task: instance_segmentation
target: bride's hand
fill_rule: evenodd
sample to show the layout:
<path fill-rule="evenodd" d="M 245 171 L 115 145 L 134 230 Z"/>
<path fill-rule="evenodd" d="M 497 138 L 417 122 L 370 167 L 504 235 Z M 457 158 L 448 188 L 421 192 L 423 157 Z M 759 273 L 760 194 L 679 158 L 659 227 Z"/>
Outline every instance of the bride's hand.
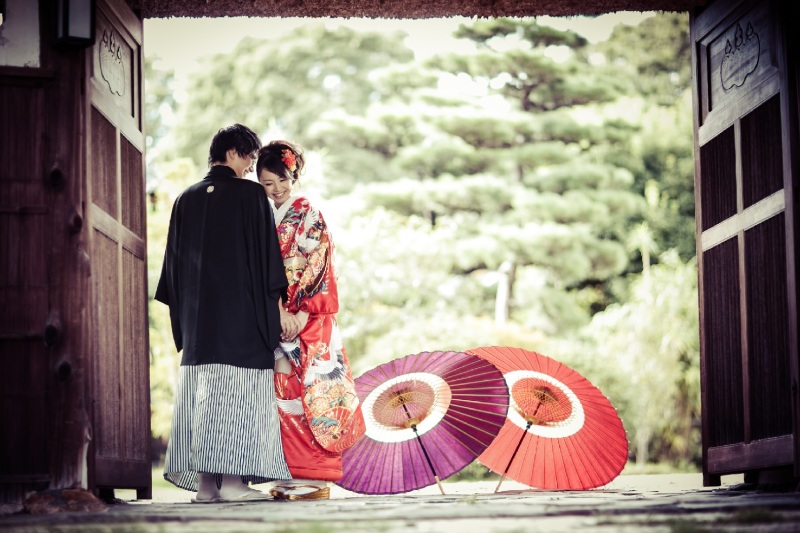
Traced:
<path fill-rule="evenodd" d="M 280 316 L 281 328 L 282 331 L 281 336 L 281 340 L 285 342 L 294 339 L 297 335 L 297 322 L 294 316 L 288 313 L 284 313 L 282 312 Z"/>
<path fill-rule="evenodd" d="M 295 316 L 298 322 L 298 326 L 299 328 L 297 334 L 298 334 L 304 330 L 307 324 L 309 316 L 309 313 L 303 311 L 299 311 Z"/>
<path fill-rule="evenodd" d="M 284 319 L 282 314 L 282 330 L 283 328 L 282 340 L 286 341 L 290 341 L 296 338 L 305 327 L 307 323 L 309 315 L 307 312 L 300 311 L 296 315 L 292 315 L 287 312 L 284 326 Z"/>
<path fill-rule="evenodd" d="M 282 333 L 281 334 L 281 340 L 285 342 L 294 339 L 298 335 L 300 330 L 297 318 L 286 310 L 280 301 L 279 305 L 280 319 Z"/>

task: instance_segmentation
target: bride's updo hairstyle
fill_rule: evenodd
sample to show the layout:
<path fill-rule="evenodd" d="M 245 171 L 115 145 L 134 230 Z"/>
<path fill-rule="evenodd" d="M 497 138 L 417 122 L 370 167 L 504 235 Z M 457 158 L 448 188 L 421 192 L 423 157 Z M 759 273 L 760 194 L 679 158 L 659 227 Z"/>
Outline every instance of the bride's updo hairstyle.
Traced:
<path fill-rule="evenodd" d="M 256 167 L 256 176 L 260 176 L 263 169 L 278 176 L 283 177 L 294 182 L 298 180 L 303 170 L 305 162 L 302 149 L 297 145 L 285 140 L 276 140 L 271 142 L 259 149 Z"/>

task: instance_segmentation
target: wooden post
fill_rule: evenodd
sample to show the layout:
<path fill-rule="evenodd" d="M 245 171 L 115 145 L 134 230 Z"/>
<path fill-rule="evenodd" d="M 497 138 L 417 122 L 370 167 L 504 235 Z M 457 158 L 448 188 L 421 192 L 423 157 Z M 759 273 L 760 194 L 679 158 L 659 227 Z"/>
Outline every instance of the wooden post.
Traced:
<path fill-rule="evenodd" d="M 87 310 L 90 269 L 85 226 L 85 164 L 84 119 L 86 95 L 85 86 L 85 67 L 86 49 L 56 48 L 53 44 L 53 15 L 50 2 L 40 1 L 42 48 L 42 65 L 55 71 L 55 80 L 47 99 L 46 123 L 41 125 L 44 138 L 44 194 L 49 213 L 49 241 L 46 246 L 50 297 L 49 316 L 43 327 L 44 340 L 48 350 L 49 373 L 43 379 L 48 390 L 50 489 L 88 488 L 87 451 L 91 430 L 87 409 L 87 372 L 91 327 Z"/>

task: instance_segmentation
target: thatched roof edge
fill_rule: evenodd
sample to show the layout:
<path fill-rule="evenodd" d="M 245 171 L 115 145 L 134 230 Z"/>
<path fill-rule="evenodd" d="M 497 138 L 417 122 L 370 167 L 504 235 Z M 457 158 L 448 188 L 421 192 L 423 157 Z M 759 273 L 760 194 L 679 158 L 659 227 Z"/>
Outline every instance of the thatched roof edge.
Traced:
<path fill-rule="evenodd" d="M 402 18 L 413 19 L 461 16 L 471 17 L 530 16 L 550 15 L 556 16 L 596 15 L 621 11 L 687 11 L 704 4 L 706 0 L 661 0 L 657 1 L 631 0 L 462 0 L 452 0 L 448 2 L 436 2 L 429 0 L 410 0 L 398 1 L 376 0 L 126 0 L 127 4 L 143 18 L 202 17 L 293 17 L 374 18 Z"/>

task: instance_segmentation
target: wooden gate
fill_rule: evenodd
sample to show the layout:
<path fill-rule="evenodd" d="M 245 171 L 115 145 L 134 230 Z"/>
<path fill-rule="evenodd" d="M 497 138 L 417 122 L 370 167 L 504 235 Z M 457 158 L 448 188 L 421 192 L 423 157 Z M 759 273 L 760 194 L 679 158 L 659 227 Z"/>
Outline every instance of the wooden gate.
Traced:
<path fill-rule="evenodd" d="M 747 481 L 763 482 L 800 476 L 797 446 L 798 428 L 798 359 L 796 258 L 797 192 L 794 178 L 798 173 L 797 90 L 788 33 L 797 30 L 789 25 L 798 19 L 779 1 L 718 0 L 692 13 L 691 32 L 693 47 L 696 182 L 700 315 L 703 459 L 704 485 L 719 485 L 723 474 L 744 473 Z"/>
<path fill-rule="evenodd" d="M 92 315 L 93 331 L 89 386 L 90 412 L 94 430 L 91 453 L 90 484 L 102 492 L 120 488 L 136 488 L 139 498 L 150 498 L 151 487 L 149 369 L 144 168 L 144 143 L 142 104 L 143 68 L 142 23 L 121 0 L 100 0 L 97 5 L 96 40 L 88 65 L 88 102 L 86 120 L 88 211 L 92 272 Z"/>
<path fill-rule="evenodd" d="M 46 175 L 47 160 L 41 130 L 48 112 L 48 86 L 54 82 L 46 76 L 33 77 L 21 69 L 16 69 L 16 76 L 8 75 L 11 69 L 5 68 L 0 79 L 0 251 L 0 368 L 0 426 L 3 434 L 0 440 L 0 502 L 22 499 L 27 491 L 47 488 L 52 479 L 49 466 L 48 433 L 51 420 L 48 409 L 48 392 L 43 383 L 50 374 L 50 348 L 43 342 L 45 324 L 50 311 L 64 312 L 56 302 L 58 291 L 51 291 L 48 281 L 49 236 L 51 203 L 45 193 L 42 177 Z"/>

